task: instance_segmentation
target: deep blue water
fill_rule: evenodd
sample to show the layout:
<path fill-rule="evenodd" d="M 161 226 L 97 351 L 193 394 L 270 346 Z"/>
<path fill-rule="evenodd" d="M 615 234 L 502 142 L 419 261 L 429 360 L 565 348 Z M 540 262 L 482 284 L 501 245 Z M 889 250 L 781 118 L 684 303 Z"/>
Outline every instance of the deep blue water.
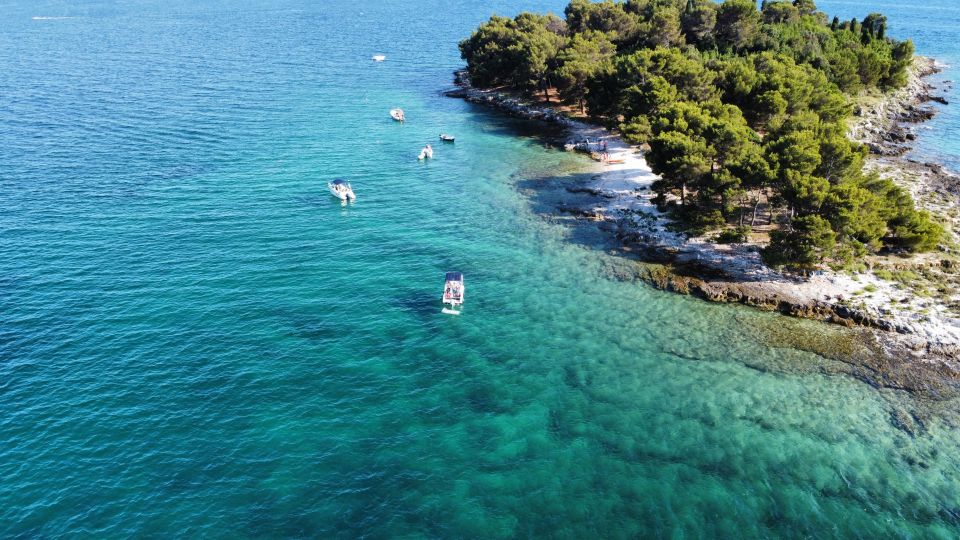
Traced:
<path fill-rule="evenodd" d="M 436 2 L 174 2 L 15 2 L 0 9 L 0 500 L 0 536 L 419 537 L 956 537 L 960 529 L 960 434 L 947 417 L 932 416 L 915 436 L 893 426 L 890 412 L 912 408 L 911 397 L 837 374 L 843 365 L 790 346 L 806 342 L 849 342 L 844 330 L 729 306 L 713 305 L 612 278 L 630 264 L 603 252 L 580 232 L 537 213 L 536 186 L 543 180 L 583 175 L 586 164 L 529 136 L 532 128 L 440 94 L 461 62 L 455 43 L 493 12 L 563 10 L 562 1 Z M 874 3 L 890 15 L 893 34 L 914 34 L 920 51 L 954 62 L 957 8 L 943 0 L 918 6 Z M 956 160 L 955 117 L 949 111 L 930 124 L 918 151 Z M 462 270 L 467 279 L 467 302 L 462 317 L 440 315 L 438 298 L 445 270 Z M 326 193 L 325 182 L 339 175 L 353 182 L 359 200 L 344 207 Z M 843 13 L 869 12 L 861 3 L 820 2 Z M 426 141 L 438 149 L 434 161 L 420 164 L 414 157 Z M 397 126 L 386 114 L 394 106 L 404 106 L 409 122 Z M 440 130 L 458 135 L 453 146 L 435 141 Z"/>

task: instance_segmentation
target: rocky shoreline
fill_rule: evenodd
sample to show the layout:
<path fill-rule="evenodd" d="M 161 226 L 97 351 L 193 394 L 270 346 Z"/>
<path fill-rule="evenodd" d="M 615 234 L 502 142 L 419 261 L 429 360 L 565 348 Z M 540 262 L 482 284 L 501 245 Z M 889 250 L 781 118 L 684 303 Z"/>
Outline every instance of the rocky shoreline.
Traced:
<path fill-rule="evenodd" d="M 855 112 L 857 119 L 850 127 L 848 134 L 851 139 L 864 143 L 873 155 L 885 157 L 901 157 L 910 150 L 909 144 L 917 139 L 916 126 L 933 118 L 936 114 L 936 109 L 928 105 L 931 101 L 947 105 L 946 99 L 935 94 L 936 88 L 928 82 L 928 78 L 943 71 L 932 58 L 917 57 L 912 67 L 907 85 L 889 95 L 866 100 L 857 106 Z"/>
<path fill-rule="evenodd" d="M 652 203 L 651 182 L 656 179 L 643 159 L 641 152 L 604 128 L 567 117 L 554 108 L 493 89 L 473 88 L 465 71 L 456 72 L 456 88 L 445 94 L 496 109 L 517 118 L 553 123 L 565 129 L 570 140 L 606 141 L 617 165 L 600 165 L 591 180 L 580 184 L 563 186 L 565 199 L 554 206 L 558 215 L 595 223 L 616 240 L 614 252 L 636 262 L 632 266 L 612 272 L 616 278 L 642 280 L 664 290 L 695 296 L 713 302 L 738 303 L 795 317 L 820 320 L 849 327 L 859 327 L 873 354 L 870 362 L 857 362 L 858 377 L 879 387 L 924 391 L 934 379 L 946 382 L 956 393 L 960 378 L 960 320 L 944 307 L 931 314 L 927 301 L 915 297 L 912 301 L 925 306 L 926 315 L 918 316 L 899 309 L 889 309 L 892 299 L 906 294 L 896 286 L 881 282 L 870 274 L 851 277 L 827 271 L 806 277 L 776 272 L 761 263 L 758 244 L 719 245 L 706 238 L 688 238 L 671 230 L 668 218 Z M 866 167 L 906 184 L 917 201 L 938 214 L 960 199 L 960 180 L 937 164 L 912 162 L 902 157 L 916 138 L 913 125 L 931 119 L 936 111 L 926 103 L 946 101 L 937 97 L 926 78 L 939 70 L 933 60 L 917 57 L 907 87 L 860 105 L 848 136 L 867 145 L 872 153 Z M 863 288 L 879 291 L 871 301 L 863 301 Z"/>

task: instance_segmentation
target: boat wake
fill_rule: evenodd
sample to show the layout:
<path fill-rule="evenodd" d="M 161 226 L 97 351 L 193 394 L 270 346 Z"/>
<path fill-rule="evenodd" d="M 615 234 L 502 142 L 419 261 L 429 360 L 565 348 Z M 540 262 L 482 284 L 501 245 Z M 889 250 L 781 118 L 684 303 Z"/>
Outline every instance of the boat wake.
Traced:
<path fill-rule="evenodd" d="M 33 15 L 32 20 L 59 20 L 72 19 L 76 17 L 58 16 L 34 16 Z"/>

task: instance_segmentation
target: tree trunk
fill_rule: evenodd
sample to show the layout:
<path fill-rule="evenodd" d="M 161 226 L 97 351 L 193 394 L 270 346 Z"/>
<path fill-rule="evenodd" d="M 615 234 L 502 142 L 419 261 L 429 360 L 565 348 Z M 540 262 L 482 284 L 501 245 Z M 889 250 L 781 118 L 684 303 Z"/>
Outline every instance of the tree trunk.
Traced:
<path fill-rule="evenodd" d="M 686 182 L 682 182 L 681 185 L 681 207 L 685 207 L 686 191 Z"/>
<path fill-rule="evenodd" d="M 768 205 L 768 221 L 767 225 L 772 225 L 773 215 L 773 208 L 771 204 L 770 205 L 770 200 L 769 191 L 765 191 L 764 193 L 766 197 Z"/>
<path fill-rule="evenodd" d="M 754 205 L 751 223 L 751 227 L 754 227 L 756 222 L 757 218 L 758 209 L 760 204 L 760 194 L 758 193 L 754 201 Z"/>
<path fill-rule="evenodd" d="M 581 114 L 585 114 L 585 103 L 583 98 L 580 98 L 579 103 L 580 101 L 580 104 Z"/>

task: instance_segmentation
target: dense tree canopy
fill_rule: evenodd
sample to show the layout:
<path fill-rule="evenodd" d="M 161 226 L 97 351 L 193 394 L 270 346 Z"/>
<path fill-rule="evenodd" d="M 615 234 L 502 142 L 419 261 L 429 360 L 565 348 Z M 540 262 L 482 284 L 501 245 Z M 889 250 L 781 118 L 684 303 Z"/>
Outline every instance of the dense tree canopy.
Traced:
<path fill-rule="evenodd" d="M 532 93 L 555 86 L 566 101 L 620 129 L 632 141 L 649 144 L 648 161 L 661 178 L 654 187 L 662 204 L 673 205 L 677 217 L 696 231 L 710 229 L 755 221 L 760 199 L 777 209 L 777 226 L 764 253 L 769 263 L 811 268 L 827 259 L 844 262 L 884 248 L 917 251 L 935 249 L 943 230 L 924 212 L 917 211 L 908 193 L 890 182 L 863 173 L 866 148 L 846 138 L 846 122 L 852 113 L 849 96 L 868 89 L 890 90 L 904 85 L 914 50 L 912 43 L 888 38 L 886 16 L 872 12 L 860 21 L 829 20 L 811 0 L 765 0 L 759 10 L 754 0 L 628 0 L 624 2 L 572 0 L 564 11 L 564 18 L 524 13 L 513 19 L 494 16 L 459 45 L 473 81 L 478 86 L 504 85 Z"/>

